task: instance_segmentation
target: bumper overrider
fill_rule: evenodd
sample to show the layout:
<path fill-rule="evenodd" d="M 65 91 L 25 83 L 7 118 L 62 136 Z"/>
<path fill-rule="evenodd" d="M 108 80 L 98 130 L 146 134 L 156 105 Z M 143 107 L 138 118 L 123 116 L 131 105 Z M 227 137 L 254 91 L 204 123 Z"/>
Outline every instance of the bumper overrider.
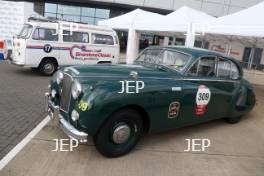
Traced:
<path fill-rule="evenodd" d="M 55 121 L 57 125 L 61 128 L 68 137 L 71 138 L 78 140 L 80 142 L 87 142 L 88 134 L 82 131 L 80 131 L 73 126 L 66 120 L 63 117 L 60 113 L 60 111 L 59 106 L 57 106 L 52 102 L 50 97 L 50 93 L 45 93 L 45 97 L 46 111 L 47 111 L 50 118 Z"/>

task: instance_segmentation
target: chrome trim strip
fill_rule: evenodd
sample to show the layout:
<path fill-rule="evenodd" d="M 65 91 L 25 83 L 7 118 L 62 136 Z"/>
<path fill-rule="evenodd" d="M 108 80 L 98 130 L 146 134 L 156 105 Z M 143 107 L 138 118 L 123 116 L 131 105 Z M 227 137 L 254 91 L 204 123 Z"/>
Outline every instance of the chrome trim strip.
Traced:
<path fill-rule="evenodd" d="M 182 91 L 182 87 L 172 87 L 172 91 Z"/>
<path fill-rule="evenodd" d="M 79 71 L 72 67 L 69 67 L 69 71 L 70 70 L 76 74 L 77 75 L 81 74 L 80 73 Z"/>
<path fill-rule="evenodd" d="M 180 80 L 185 81 L 202 81 L 219 82 L 239 82 L 239 80 L 230 80 L 224 79 L 226 80 L 216 78 L 216 79 L 199 78 L 175 78 L 177 79 L 173 78 L 168 78 L 152 77 L 140 77 L 137 79 L 149 79 L 166 80 L 173 80 L 178 81 L 176 80 L 182 81 Z M 115 76 L 90 76 L 86 75 L 88 76 L 72 76 L 75 78 L 86 78 L 84 77 L 91 78 L 115 78 L 126 79 L 129 77 Z"/>
<path fill-rule="evenodd" d="M 214 79 L 216 80 L 208 79 L 202 79 L 196 78 L 198 79 L 194 78 L 187 78 L 185 79 L 185 78 L 181 80 L 188 81 L 201 81 L 216 82 L 229 82 L 236 83 L 240 81 L 238 80 L 228 80 Z"/>

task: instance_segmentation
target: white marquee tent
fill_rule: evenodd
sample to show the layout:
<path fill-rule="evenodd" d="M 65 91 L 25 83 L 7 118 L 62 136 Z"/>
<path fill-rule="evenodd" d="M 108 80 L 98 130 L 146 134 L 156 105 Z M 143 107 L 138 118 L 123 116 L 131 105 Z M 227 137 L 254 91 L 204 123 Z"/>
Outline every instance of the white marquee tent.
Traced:
<path fill-rule="evenodd" d="M 240 11 L 236 13 L 217 18 L 217 19 L 213 20 L 207 27 L 207 33 L 215 34 L 230 35 L 243 36 L 260 37 L 264 37 L 264 2 L 263 2 L 244 10 Z"/>
<path fill-rule="evenodd" d="M 179 9 L 165 16 L 150 12 L 145 11 L 140 9 L 135 10 L 126 14 L 107 20 L 99 21 L 99 25 L 111 27 L 115 29 L 122 30 L 128 30 L 129 32 L 128 36 L 127 51 L 127 63 L 132 63 L 138 53 L 138 44 L 140 36 L 139 32 L 145 31 L 143 32 L 167 33 L 171 33 L 182 32 L 186 33 L 186 46 L 193 46 L 195 37 L 194 31 L 199 31 L 199 32 L 203 31 L 203 27 L 212 20 L 215 18 L 203 12 L 189 8 L 189 7 L 184 6 Z"/>
<path fill-rule="evenodd" d="M 148 20 L 152 19 L 156 19 L 162 17 L 163 15 L 146 11 L 139 9 L 137 9 L 123 15 L 118 16 L 110 19 L 98 21 L 98 25 L 103 26 L 112 27 L 110 28 L 121 30 L 128 30 L 132 27 L 134 28 L 135 25 L 140 21 L 144 19 L 148 19 Z"/>
<path fill-rule="evenodd" d="M 262 2 L 258 4 L 247 9 L 240 11 L 236 13 L 220 17 L 212 21 L 211 22 L 207 27 L 207 29 L 206 33 L 213 34 L 215 39 L 217 37 L 214 35 L 220 35 L 230 41 L 229 42 L 229 43 L 226 50 L 227 54 L 230 54 L 231 48 L 232 48 L 231 41 L 235 40 L 240 41 L 248 41 L 253 40 L 253 42 L 247 42 L 249 43 L 253 43 L 250 55 L 248 59 L 249 59 L 248 64 L 248 68 L 251 68 L 253 60 L 255 49 L 256 48 L 258 43 L 263 43 L 264 31 L 264 21 L 262 20 L 264 17 L 264 2 Z"/>
<path fill-rule="evenodd" d="M 188 31 L 191 24 L 195 24 L 195 27 L 200 27 L 206 26 L 203 24 L 206 24 L 215 19 L 215 17 L 209 15 L 203 12 L 190 8 L 186 6 L 183 6 L 177 10 L 161 18 L 155 19 L 147 19 L 139 21 L 135 24 L 135 30 L 152 31 L 175 32 L 186 32 Z"/>

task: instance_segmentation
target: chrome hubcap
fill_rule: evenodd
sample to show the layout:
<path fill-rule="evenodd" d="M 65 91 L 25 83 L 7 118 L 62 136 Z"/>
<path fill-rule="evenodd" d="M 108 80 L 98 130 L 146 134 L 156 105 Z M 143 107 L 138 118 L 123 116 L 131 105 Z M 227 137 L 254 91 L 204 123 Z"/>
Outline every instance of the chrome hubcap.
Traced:
<path fill-rule="evenodd" d="M 129 138 L 131 134 L 131 130 L 129 126 L 127 125 L 121 125 L 117 127 L 116 127 L 113 133 L 113 141 L 117 144 L 121 144 L 127 141 Z"/>
<path fill-rule="evenodd" d="M 53 68 L 54 69 L 52 64 L 46 64 L 44 67 L 45 71 L 48 73 L 49 73 L 53 72 Z"/>

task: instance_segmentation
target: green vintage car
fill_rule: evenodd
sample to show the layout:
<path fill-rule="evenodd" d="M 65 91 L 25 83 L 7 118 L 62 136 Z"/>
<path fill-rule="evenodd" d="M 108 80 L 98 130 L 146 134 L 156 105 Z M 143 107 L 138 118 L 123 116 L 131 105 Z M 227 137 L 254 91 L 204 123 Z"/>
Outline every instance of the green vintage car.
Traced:
<path fill-rule="evenodd" d="M 243 73 L 242 69 L 236 60 L 220 53 L 202 49 L 171 46 L 157 46 L 145 49 L 139 56 L 133 65 L 108 65 L 74 66 L 61 69 L 52 78 L 49 91 L 46 95 L 47 99 L 47 109 L 51 117 L 58 120 L 60 128 L 70 137 L 77 139 L 84 143 L 87 140 L 88 134 L 93 137 L 96 148 L 102 154 L 108 157 L 117 157 L 128 153 L 137 143 L 144 133 L 160 132 L 185 126 L 222 118 L 231 123 L 237 123 L 241 118 L 241 116 L 252 110 L 255 104 L 255 96 L 253 88 L 243 77 Z"/>

